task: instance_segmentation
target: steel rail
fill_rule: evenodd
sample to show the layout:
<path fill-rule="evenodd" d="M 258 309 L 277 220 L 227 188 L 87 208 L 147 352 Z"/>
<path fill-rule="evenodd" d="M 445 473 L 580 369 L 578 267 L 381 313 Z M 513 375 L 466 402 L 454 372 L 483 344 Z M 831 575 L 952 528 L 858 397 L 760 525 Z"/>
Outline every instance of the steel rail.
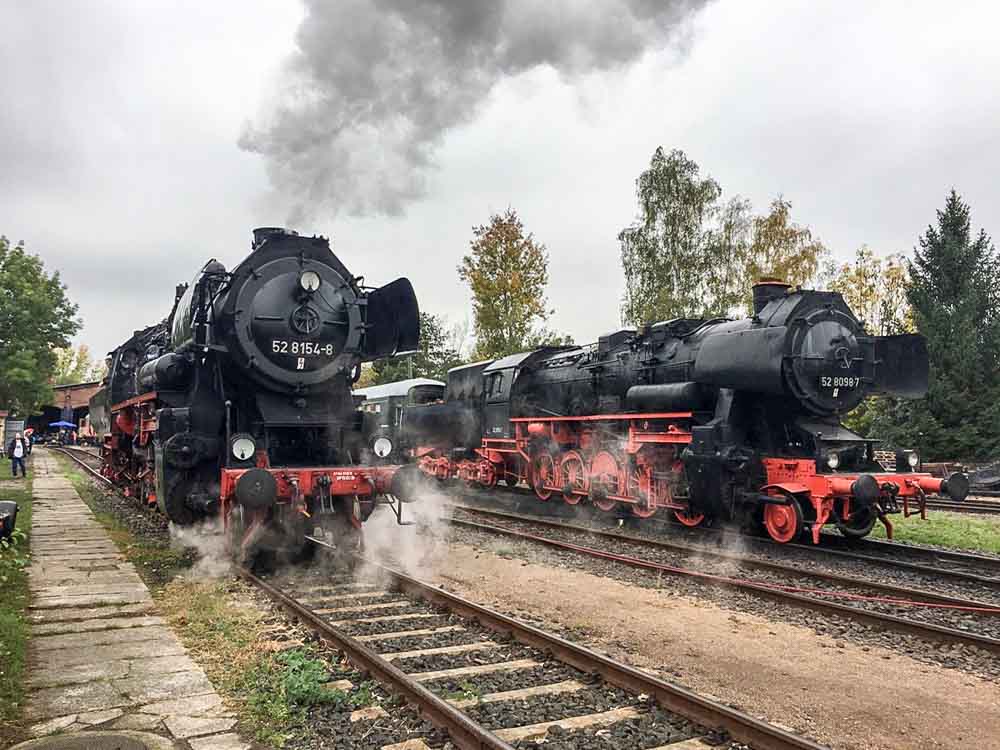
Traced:
<path fill-rule="evenodd" d="M 454 613 L 477 622 L 488 629 L 508 635 L 518 642 L 549 653 L 556 659 L 585 672 L 596 673 L 608 682 L 624 689 L 654 696 L 661 706 L 705 726 L 723 728 L 737 741 L 752 745 L 756 750 L 817 749 L 823 746 L 677 685 L 597 653 L 585 647 L 426 583 L 382 565 L 377 566 L 393 577 L 400 591 L 447 608 Z"/>
<path fill-rule="evenodd" d="M 752 745 L 757 750 L 823 750 L 821 745 L 677 685 L 606 657 L 586 648 L 370 560 L 365 560 L 387 574 L 395 590 L 447 609 L 451 612 L 548 654 L 553 658 L 590 674 L 598 674 L 606 681 L 624 689 L 653 696 L 662 707 L 707 727 L 725 729 L 735 740 Z M 375 678 L 394 689 L 413 702 L 430 721 L 448 731 L 456 745 L 463 748 L 509 747 L 506 743 L 472 722 L 467 716 L 410 679 L 406 674 L 351 637 L 342 633 L 297 601 L 245 570 L 240 575 L 267 593 L 292 614 L 343 650 L 356 667 L 369 671 Z M 458 727 L 464 727 L 464 731 L 456 733 Z"/>
<path fill-rule="evenodd" d="M 747 592 L 782 603 L 791 604 L 825 614 L 834 614 L 883 629 L 916 636 L 940 643 L 952 643 L 975 646 L 1000 655 L 1000 640 L 974 634 L 934 624 L 918 622 L 894 615 L 882 613 L 780 590 L 762 584 L 743 581 L 726 580 L 713 582 L 725 588 Z M 698 578 L 713 574 L 684 570 L 643 559 L 614 554 L 593 548 L 577 545 L 501 527 L 458 520 L 459 525 L 494 534 L 500 534 L 626 565 L 685 578 Z"/>
<path fill-rule="evenodd" d="M 1000 514 L 1000 503 L 987 501 L 980 502 L 967 500 L 960 502 L 953 502 L 949 501 L 928 499 L 926 502 L 927 508 L 935 510 L 978 515 Z"/>
<path fill-rule="evenodd" d="M 968 566 L 985 566 L 995 570 L 1000 577 L 1000 558 L 953 550 L 944 550 L 875 539 L 851 540 L 832 534 L 823 533 L 821 545 L 790 543 L 778 543 L 766 537 L 743 535 L 749 543 L 802 551 L 810 555 L 825 555 L 866 562 L 970 582 L 996 587 L 1000 586 L 1000 578 L 966 571 L 939 567 L 940 563 L 945 562 Z M 706 536 L 717 535 L 721 532 L 716 528 L 687 527 L 672 523 L 669 529 L 678 533 Z M 907 555 L 930 561 L 933 565 L 911 561 L 865 554 L 864 547 L 870 551 L 883 550 L 898 555 Z M 667 527 L 668 523 L 659 519 L 649 519 L 641 522 L 646 526 L 658 526 Z M 534 497 L 534 492 L 520 488 L 511 488 L 512 494 Z M 533 519 L 543 519 L 543 515 L 532 512 L 529 517 Z M 601 523 L 607 515 L 596 515 L 592 516 Z M 481 493 L 484 498 L 496 502 L 488 493 Z M 555 507 L 563 510 L 563 504 L 559 503 Z M 480 494 L 480 490 L 473 490 L 475 494 Z"/>
<path fill-rule="evenodd" d="M 52 450 L 68 457 L 89 473 L 92 477 L 97 479 L 107 485 L 112 486 L 113 484 L 108 478 L 104 476 L 97 470 L 85 462 L 78 454 L 85 453 L 94 458 L 99 458 L 88 452 L 76 451 L 63 447 L 58 447 L 52 446 L 45 449 Z"/>
<path fill-rule="evenodd" d="M 1000 606 L 986 602 L 941 594 L 924 589 L 874 581 L 842 574 L 804 569 L 789 564 L 757 559 L 721 550 L 685 545 L 670 541 L 638 536 L 579 525 L 492 510 L 484 510 L 459 505 L 450 507 L 469 512 L 584 534 L 589 534 L 605 538 L 688 555 L 694 555 L 737 563 L 742 567 L 819 581 L 866 588 L 884 592 L 896 597 L 960 607 L 995 608 L 1000 615 Z"/>
<path fill-rule="evenodd" d="M 935 563 L 947 562 L 961 565 L 987 567 L 1000 575 L 1000 557 L 997 557 L 958 550 L 947 550 L 909 544 L 888 540 L 866 538 L 856 542 L 831 535 L 827 535 L 840 549 L 821 548 L 825 552 L 844 552 L 843 547 L 848 547 L 847 553 L 853 555 L 852 547 L 857 546 L 861 552 L 879 550 L 926 560 Z M 811 545 L 794 544 L 795 549 L 816 549 Z M 1000 582 L 1000 579 L 981 576 L 986 581 Z M 882 560 L 882 558 L 868 556 L 864 559 Z"/>
<path fill-rule="evenodd" d="M 513 750 L 512 746 L 470 719 L 463 713 L 419 683 L 409 678 L 407 674 L 352 637 L 338 630 L 306 606 L 261 579 L 246 569 L 240 569 L 240 576 L 266 593 L 286 610 L 289 614 L 307 625 L 323 638 L 345 653 L 355 667 L 370 674 L 373 678 L 396 692 L 417 708 L 422 715 L 437 726 L 447 731 L 452 742 L 463 750 Z"/>

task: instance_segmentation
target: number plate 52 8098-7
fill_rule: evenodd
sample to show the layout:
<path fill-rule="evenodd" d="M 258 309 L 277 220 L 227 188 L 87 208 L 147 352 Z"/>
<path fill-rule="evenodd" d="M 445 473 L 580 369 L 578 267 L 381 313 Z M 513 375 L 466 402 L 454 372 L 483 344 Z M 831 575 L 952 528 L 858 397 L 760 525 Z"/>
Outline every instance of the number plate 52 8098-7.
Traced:
<path fill-rule="evenodd" d="M 820 376 L 819 381 L 822 388 L 838 389 L 842 388 L 847 389 L 852 389 L 858 387 L 861 382 L 861 378 L 856 376 Z"/>

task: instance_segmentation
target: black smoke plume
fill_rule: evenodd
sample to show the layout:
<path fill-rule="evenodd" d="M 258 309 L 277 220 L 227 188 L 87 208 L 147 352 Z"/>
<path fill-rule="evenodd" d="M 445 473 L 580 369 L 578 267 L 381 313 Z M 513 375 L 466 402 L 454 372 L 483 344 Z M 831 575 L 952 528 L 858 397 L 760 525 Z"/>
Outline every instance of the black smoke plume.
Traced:
<path fill-rule="evenodd" d="M 617 68 L 639 59 L 647 50 L 673 42 L 686 23 L 709 0 L 306 0 L 307 14 L 297 32 L 295 53 L 285 66 L 278 88 L 254 123 L 248 123 L 239 141 L 240 148 L 264 155 L 274 189 L 293 207 L 289 221 L 296 224 L 315 214 L 401 214 L 407 203 L 423 195 L 427 170 L 433 166 L 434 153 L 448 129 L 472 119 L 495 83 L 545 64 L 568 77 Z"/>

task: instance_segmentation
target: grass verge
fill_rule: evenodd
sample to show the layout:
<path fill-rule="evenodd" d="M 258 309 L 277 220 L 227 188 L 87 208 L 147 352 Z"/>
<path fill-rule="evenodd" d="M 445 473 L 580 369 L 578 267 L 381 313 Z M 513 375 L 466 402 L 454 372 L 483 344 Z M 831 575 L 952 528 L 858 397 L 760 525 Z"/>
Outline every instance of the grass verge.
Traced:
<path fill-rule="evenodd" d="M 27 480 L 18 480 L 24 484 L 18 486 L 4 478 L 5 487 L 0 490 L 0 500 L 17 502 L 19 508 L 14 536 L 5 545 L 0 542 L 0 747 L 7 747 L 24 738 L 18 722 L 24 695 L 25 671 L 28 636 L 28 624 L 24 616 L 29 602 L 29 593 L 26 567 L 28 560 L 28 548 L 32 513 L 31 492 L 33 468 L 29 457 Z"/>
<path fill-rule="evenodd" d="M 963 550 L 1000 554 L 1000 518 L 989 516 L 978 516 L 940 511 L 928 511 L 928 517 L 926 521 L 914 515 L 904 520 L 900 515 L 890 517 L 893 523 L 895 541 L 939 546 Z M 876 524 L 871 537 L 885 539 L 885 528 L 880 524 Z"/>
<path fill-rule="evenodd" d="M 163 614 L 221 694 L 237 709 L 241 725 L 258 741 L 280 749 L 291 739 L 306 739 L 311 731 L 306 720 L 309 709 L 315 706 L 328 705 L 347 710 L 367 705 L 372 701 L 371 684 L 364 683 L 347 692 L 331 688 L 326 684 L 334 668 L 309 645 L 277 652 L 269 638 L 259 609 L 242 603 L 238 591 L 242 584 L 177 579 L 164 587 L 158 599 Z"/>

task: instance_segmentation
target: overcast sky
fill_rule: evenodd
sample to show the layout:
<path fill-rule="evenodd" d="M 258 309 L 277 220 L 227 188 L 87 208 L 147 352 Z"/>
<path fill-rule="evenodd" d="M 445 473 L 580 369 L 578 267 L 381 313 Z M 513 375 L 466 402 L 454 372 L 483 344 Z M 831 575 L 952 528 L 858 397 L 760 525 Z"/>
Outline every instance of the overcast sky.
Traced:
<path fill-rule="evenodd" d="M 616 234 L 635 216 L 634 180 L 658 145 L 682 149 L 731 194 L 740 193 L 761 209 L 779 193 L 792 201 L 795 220 L 806 225 L 845 260 L 864 242 L 881 252 L 909 252 L 952 186 L 972 204 L 974 224 L 1000 236 L 1000 47 L 995 40 L 1000 10 L 993 2 L 899 3 L 718 0 L 671 19 L 647 18 L 661 3 L 638 0 L 574 0 L 570 23 L 558 12 L 536 19 L 530 1 L 508 0 L 517 28 L 492 28 L 489 16 L 469 21 L 480 42 L 544 41 L 518 58 L 509 50 L 456 83 L 462 96 L 439 95 L 420 106 L 433 125 L 413 150 L 389 142 L 395 161 L 370 151 L 344 163 L 344 135 L 319 132 L 291 162 L 274 135 L 293 140 L 336 116 L 344 101 L 370 103 L 365 91 L 345 93 L 346 67 L 354 64 L 366 85 L 381 82 L 378 102 L 395 96 L 394 60 L 360 60 L 360 51 L 380 48 L 353 40 L 353 23 L 379 34 L 379 14 L 408 5 L 400 0 L 337 0 L 320 17 L 296 2 L 0 0 L 0 233 L 24 243 L 61 274 L 85 321 L 79 340 L 101 354 L 169 311 L 175 284 L 188 280 L 209 256 L 232 266 L 247 253 L 251 228 L 298 218 L 300 233 L 328 235 L 351 270 L 376 285 L 409 275 L 425 309 L 456 322 L 469 317 L 469 298 L 455 271 L 475 225 L 511 205 L 549 251 L 551 327 L 586 342 L 617 326 L 622 283 Z M 317 108 L 284 117 L 306 73 L 321 90 L 304 93 Z M 406 179 L 386 202 L 368 195 L 388 167 Z M 446 45 L 441 76 L 463 71 L 466 62 Z M 619 34 L 622 7 L 632 7 L 634 26 Z M 447 0 L 405 0 L 435 10 Z M 607 6 L 607 35 L 593 36 Z M 368 200 L 346 205 L 345 188 Z M 292 177 L 307 173 L 306 188 Z M 554 39 L 567 42 L 550 55 Z M 333 170 L 350 169 L 346 182 Z"/>

